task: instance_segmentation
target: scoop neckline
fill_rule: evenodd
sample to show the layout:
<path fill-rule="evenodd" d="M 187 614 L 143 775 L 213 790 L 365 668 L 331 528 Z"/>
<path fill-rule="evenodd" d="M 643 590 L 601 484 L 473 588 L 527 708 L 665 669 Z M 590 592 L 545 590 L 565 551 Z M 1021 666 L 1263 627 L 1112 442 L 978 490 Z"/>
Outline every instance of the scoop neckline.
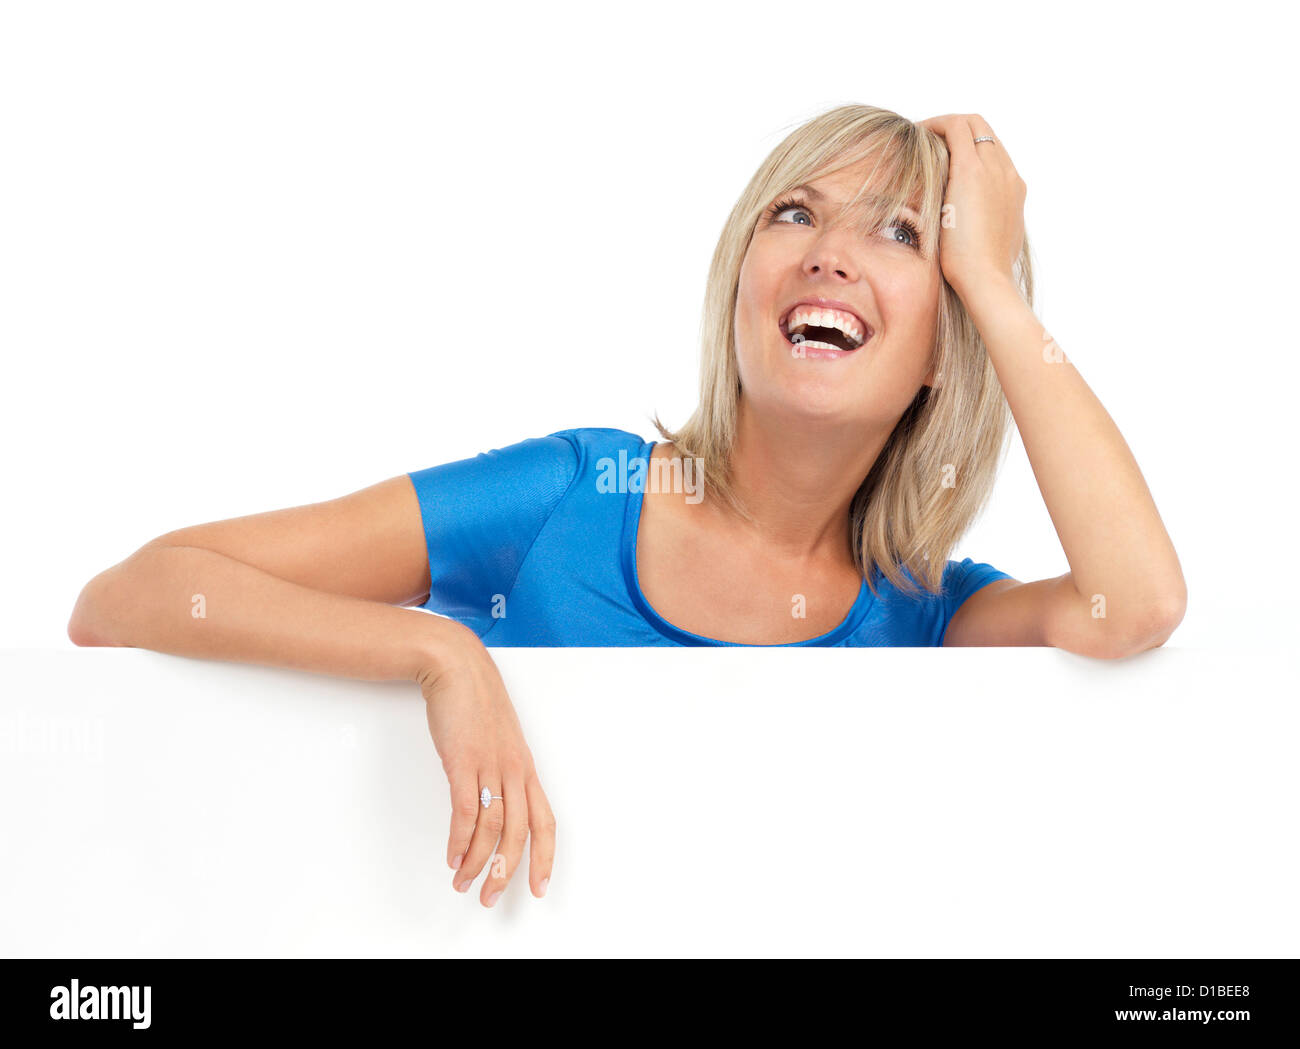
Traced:
<path fill-rule="evenodd" d="M 725 641 L 696 634 L 678 627 L 664 619 L 649 603 L 641 589 L 636 566 L 636 551 L 644 491 L 629 492 L 625 508 L 621 547 L 621 559 L 624 578 L 630 598 L 640 614 L 659 633 L 681 645 L 753 648 L 798 647 L 823 647 L 833 645 L 849 636 L 860 626 L 875 598 L 864 577 L 861 582 L 857 598 L 842 622 L 824 634 L 805 640 L 767 645 Z M 640 454 L 649 463 L 656 443 L 642 440 Z"/>

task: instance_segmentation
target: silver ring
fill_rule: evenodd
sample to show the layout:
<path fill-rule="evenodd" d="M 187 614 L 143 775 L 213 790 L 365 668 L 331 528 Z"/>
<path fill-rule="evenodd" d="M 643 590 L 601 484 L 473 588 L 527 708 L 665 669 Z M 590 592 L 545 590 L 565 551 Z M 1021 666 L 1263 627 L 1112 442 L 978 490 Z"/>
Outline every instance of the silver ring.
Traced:
<path fill-rule="evenodd" d="M 993 142 L 996 140 L 990 136 L 984 136 L 982 137 L 978 137 L 974 139 L 974 143 L 987 142 Z"/>
<path fill-rule="evenodd" d="M 485 809 L 489 807 L 492 800 L 505 800 L 500 796 L 492 795 L 489 788 L 483 787 L 480 796 L 480 801 Z"/>

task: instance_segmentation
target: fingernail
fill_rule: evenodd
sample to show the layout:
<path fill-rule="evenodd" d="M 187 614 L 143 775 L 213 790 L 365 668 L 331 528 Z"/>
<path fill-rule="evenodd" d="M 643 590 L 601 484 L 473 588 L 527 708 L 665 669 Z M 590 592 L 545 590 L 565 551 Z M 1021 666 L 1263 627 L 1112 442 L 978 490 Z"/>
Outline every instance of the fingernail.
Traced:
<path fill-rule="evenodd" d="M 454 871 L 460 868 L 465 854 L 458 854 L 453 860 L 451 865 Z"/>
<path fill-rule="evenodd" d="M 501 891 L 499 890 L 489 895 L 486 901 L 486 905 L 489 907 L 493 907 L 501 895 Z"/>
<path fill-rule="evenodd" d="M 470 879 L 456 887 L 457 891 L 463 893 L 468 891 L 472 884 L 472 879 Z"/>
<path fill-rule="evenodd" d="M 539 887 L 539 892 L 541 896 L 544 896 L 546 893 L 549 881 L 549 877 L 542 880 Z"/>

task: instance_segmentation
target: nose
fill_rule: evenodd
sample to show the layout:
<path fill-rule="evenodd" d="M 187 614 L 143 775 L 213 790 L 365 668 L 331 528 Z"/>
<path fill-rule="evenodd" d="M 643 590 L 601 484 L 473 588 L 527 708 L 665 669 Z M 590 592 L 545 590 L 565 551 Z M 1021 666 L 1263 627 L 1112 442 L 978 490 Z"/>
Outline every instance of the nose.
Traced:
<path fill-rule="evenodd" d="M 828 230 L 811 246 L 803 261 L 802 267 L 806 276 L 815 276 L 845 282 L 854 282 L 860 277 L 856 264 L 835 231 Z"/>

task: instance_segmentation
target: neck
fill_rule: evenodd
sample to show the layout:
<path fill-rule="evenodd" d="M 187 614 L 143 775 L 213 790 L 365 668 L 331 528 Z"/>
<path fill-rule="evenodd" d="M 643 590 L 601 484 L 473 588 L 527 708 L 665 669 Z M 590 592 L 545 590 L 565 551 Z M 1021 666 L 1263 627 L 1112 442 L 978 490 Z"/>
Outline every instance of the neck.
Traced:
<path fill-rule="evenodd" d="M 794 560 L 825 556 L 851 558 L 849 512 L 853 499 L 889 434 L 836 423 L 790 425 L 788 420 L 761 417 L 748 409 L 742 396 L 731 460 L 734 488 L 754 518 L 748 527 Z"/>

